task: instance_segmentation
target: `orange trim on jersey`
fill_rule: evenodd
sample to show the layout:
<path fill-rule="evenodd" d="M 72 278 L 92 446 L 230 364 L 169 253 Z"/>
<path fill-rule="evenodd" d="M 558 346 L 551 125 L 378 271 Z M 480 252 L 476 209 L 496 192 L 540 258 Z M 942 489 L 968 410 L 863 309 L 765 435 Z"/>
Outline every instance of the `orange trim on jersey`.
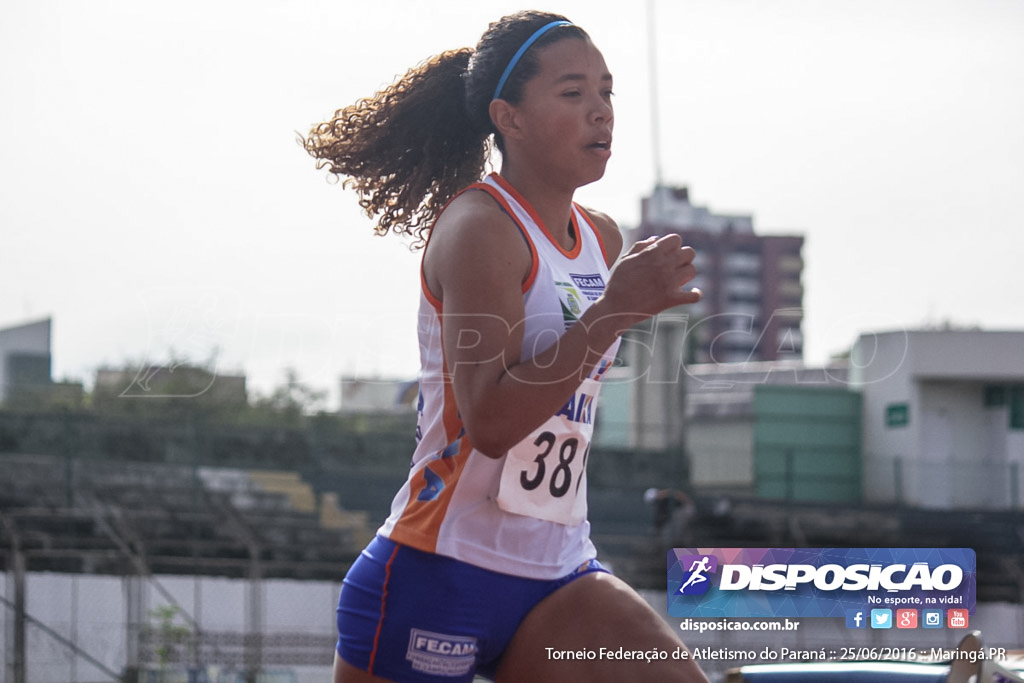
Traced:
<path fill-rule="evenodd" d="M 566 250 L 553 236 L 530 203 L 505 179 L 497 173 L 492 173 L 489 177 L 493 179 L 519 203 L 551 243 L 561 254 L 570 259 L 575 259 L 580 253 L 582 249 L 582 240 L 579 234 L 578 226 L 576 226 L 576 240 L 572 250 Z"/>
<path fill-rule="evenodd" d="M 432 553 L 436 552 L 440 528 L 445 518 L 461 474 L 465 467 L 473 447 L 464 436 L 459 451 L 455 456 L 430 460 L 427 466 L 444 481 L 444 487 L 437 497 L 429 501 L 419 501 L 418 496 L 427 487 L 426 479 L 419 473 L 410 485 L 410 498 L 402 514 L 389 534 L 389 538 L 393 541 Z"/>
<path fill-rule="evenodd" d="M 466 187 L 449 200 L 438 214 L 438 218 L 451 202 L 466 191 L 473 190 L 483 190 L 492 197 L 513 221 L 524 238 L 529 248 L 531 257 L 531 268 L 529 274 L 522 284 L 520 291 L 524 294 L 531 288 L 539 268 L 539 259 L 536 248 L 527 231 L 518 219 L 506 200 L 494 187 L 482 182 L 478 182 Z M 420 281 L 422 291 L 427 300 L 439 314 L 443 309 L 443 301 L 432 293 L 427 285 L 424 266 L 426 250 L 429 245 L 430 235 L 428 235 L 420 265 Z"/>
<path fill-rule="evenodd" d="M 606 247 L 602 236 L 592 219 L 583 207 L 574 203 L 574 206 L 579 213 L 590 227 L 596 237 L 606 264 L 607 264 L 611 267 Z"/>
<path fill-rule="evenodd" d="M 516 215 L 514 211 L 505 198 L 499 191 L 492 186 L 482 183 L 478 189 L 484 190 L 495 200 L 512 220 L 519 230 L 529 247 L 531 255 L 531 269 L 529 274 L 522 284 L 521 292 L 525 294 L 532 287 L 539 269 L 539 258 L 536 247 L 527 230 Z"/>
<path fill-rule="evenodd" d="M 426 299 L 437 312 L 441 313 L 443 306 L 442 301 L 435 296 L 430 290 L 427 284 L 423 264 L 421 259 L 420 273 L 421 289 Z"/>
<path fill-rule="evenodd" d="M 372 675 L 385 615 L 388 590 L 388 586 L 390 579 L 392 565 L 399 549 L 399 545 L 395 545 L 394 549 L 385 566 L 385 576 L 382 588 L 381 605 L 381 610 L 380 617 L 374 637 L 373 644 L 369 659 L 367 673 Z"/>
<path fill-rule="evenodd" d="M 452 382 L 446 380 L 443 390 L 443 407 L 442 418 L 445 428 L 446 442 L 450 444 L 461 437 L 458 453 L 450 457 L 437 457 L 430 459 L 423 469 L 427 467 L 442 480 L 444 487 L 436 497 L 428 501 L 420 501 L 419 496 L 429 485 L 421 470 L 410 482 L 409 500 L 389 535 L 391 540 L 429 552 L 435 552 L 441 524 L 444 520 L 458 481 L 472 450 L 468 436 L 463 433 L 463 423 L 457 409 Z M 448 377 L 448 365 L 445 359 L 443 372 Z"/>
<path fill-rule="evenodd" d="M 464 427 L 457 405 L 454 390 L 453 376 L 450 372 L 448 363 L 442 347 L 442 376 L 451 379 L 443 384 L 443 401 L 442 422 L 445 428 L 446 442 L 450 444 L 462 434 Z M 441 324 L 441 335 L 443 338 L 443 320 Z"/>
<path fill-rule="evenodd" d="M 420 265 L 420 278 L 422 291 L 430 304 L 440 313 L 442 306 L 442 301 L 432 293 L 427 286 L 424 267 L 426 251 L 429 244 L 433 229 L 432 225 L 423 249 L 423 254 Z M 434 224 L 440 216 L 455 199 L 465 192 L 472 189 L 479 189 L 486 184 L 479 182 L 465 187 L 445 203 L 435 219 Z"/>

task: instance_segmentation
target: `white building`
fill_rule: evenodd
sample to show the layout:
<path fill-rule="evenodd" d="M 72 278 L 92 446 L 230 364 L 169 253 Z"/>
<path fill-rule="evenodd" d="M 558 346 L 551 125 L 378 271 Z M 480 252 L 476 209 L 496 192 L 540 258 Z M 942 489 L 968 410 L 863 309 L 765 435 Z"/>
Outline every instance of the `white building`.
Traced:
<path fill-rule="evenodd" d="M 1022 507 L 1024 495 L 1024 331 L 926 330 L 862 334 L 854 346 L 851 358 L 851 383 L 863 396 L 864 497 L 867 502 L 887 503 L 896 502 L 918 507 L 1003 509 Z"/>
<path fill-rule="evenodd" d="M 365 412 L 370 411 L 405 412 L 415 408 L 418 394 L 418 382 L 414 380 L 407 380 L 372 378 L 342 377 L 340 383 L 340 411 L 345 412 Z"/>

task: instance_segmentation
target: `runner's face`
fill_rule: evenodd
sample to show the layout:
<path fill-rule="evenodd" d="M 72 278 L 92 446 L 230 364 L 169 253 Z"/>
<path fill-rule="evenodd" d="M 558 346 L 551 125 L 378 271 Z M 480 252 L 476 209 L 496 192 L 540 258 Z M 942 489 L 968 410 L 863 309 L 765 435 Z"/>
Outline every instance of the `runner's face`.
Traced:
<path fill-rule="evenodd" d="M 524 95 L 518 106 L 526 133 L 525 153 L 544 168 L 556 171 L 554 175 L 576 187 L 597 180 L 602 176 L 611 153 L 612 133 L 614 120 L 612 102 L 612 77 L 599 50 L 587 39 L 567 38 L 538 50 L 538 73 L 525 84 Z"/>

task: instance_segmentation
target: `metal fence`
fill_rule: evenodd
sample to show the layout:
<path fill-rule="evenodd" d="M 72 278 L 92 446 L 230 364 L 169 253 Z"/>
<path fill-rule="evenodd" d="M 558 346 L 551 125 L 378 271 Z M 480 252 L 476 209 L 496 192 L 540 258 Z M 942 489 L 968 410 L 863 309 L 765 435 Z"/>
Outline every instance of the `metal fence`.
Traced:
<path fill-rule="evenodd" d="M 4 681 L 38 683 L 108 683 L 121 680 L 148 683 L 320 683 L 329 679 L 334 646 L 334 607 L 339 586 L 330 582 L 259 581 L 177 576 L 147 577 L 115 577 L 31 573 L 26 576 L 25 603 L 25 654 L 21 660 L 14 656 L 11 639 L 15 629 L 11 571 L 2 576 L 0 628 L 5 639 L 1 660 Z M 688 647 L 740 653 L 730 658 L 700 661 L 712 680 L 720 681 L 728 668 L 759 662 L 758 652 L 778 652 L 783 646 L 803 650 L 834 649 L 840 647 L 954 647 L 964 632 L 955 630 L 891 632 L 847 629 L 841 619 L 801 619 L 798 630 L 769 633 L 761 631 L 685 631 L 680 634 Z M 991 647 L 1019 647 L 1024 640 L 1024 610 L 1018 605 L 980 605 L 970 627 L 981 630 L 985 644 Z M 656 610 L 664 612 L 665 597 L 662 591 L 644 591 L 644 595 Z M 675 626 L 681 620 L 664 617 Z"/>
<path fill-rule="evenodd" d="M 865 455 L 864 470 L 864 495 L 866 502 L 893 504 L 934 509 L 1020 510 L 1024 506 L 1024 466 L 1016 462 L 1000 462 L 914 459 L 898 456 Z"/>
<path fill-rule="evenodd" d="M 3 680 L 15 683 L 97 683 L 111 681 L 218 683 L 253 681 L 292 683 L 328 679 L 334 651 L 334 614 L 339 584 L 324 582 L 173 576 L 110 576 L 27 573 L 21 593 L 17 594 L 15 571 L 6 573 L 0 600 L 0 626 L 5 640 L 2 654 Z"/>

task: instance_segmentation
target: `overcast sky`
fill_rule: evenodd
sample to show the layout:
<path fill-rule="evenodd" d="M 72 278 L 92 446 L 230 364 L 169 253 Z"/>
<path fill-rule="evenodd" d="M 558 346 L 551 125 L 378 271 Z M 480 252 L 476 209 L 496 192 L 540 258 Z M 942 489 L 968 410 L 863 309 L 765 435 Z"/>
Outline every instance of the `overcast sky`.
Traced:
<path fill-rule="evenodd" d="M 413 377 L 417 367 L 415 328 L 418 257 L 399 239 L 374 237 L 352 194 L 329 182 L 297 144 L 296 135 L 438 51 L 474 44 L 489 22 L 526 5 L 503 2 L 177 0 L 2 0 L 0 9 L 0 327 L 53 316 L 54 376 L 91 382 L 97 366 L 176 356 L 215 362 L 221 372 L 246 372 L 256 391 L 268 391 L 291 366 L 310 384 L 334 391 L 341 374 Z M 848 348 L 860 332 L 952 323 L 994 329 L 1024 329 L 1024 0 L 655 0 L 662 159 L 666 183 L 689 186 L 692 202 L 720 213 L 753 214 L 757 233 L 805 235 L 805 357 L 816 364 Z M 564 13 L 591 34 L 615 76 L 616 127 L 613 157 L 605 178 L 577 196 L 631 228 L 638 222 L 640 200 L 654 185 L 645 4 L 580 0 L 535 6 Z"/>

